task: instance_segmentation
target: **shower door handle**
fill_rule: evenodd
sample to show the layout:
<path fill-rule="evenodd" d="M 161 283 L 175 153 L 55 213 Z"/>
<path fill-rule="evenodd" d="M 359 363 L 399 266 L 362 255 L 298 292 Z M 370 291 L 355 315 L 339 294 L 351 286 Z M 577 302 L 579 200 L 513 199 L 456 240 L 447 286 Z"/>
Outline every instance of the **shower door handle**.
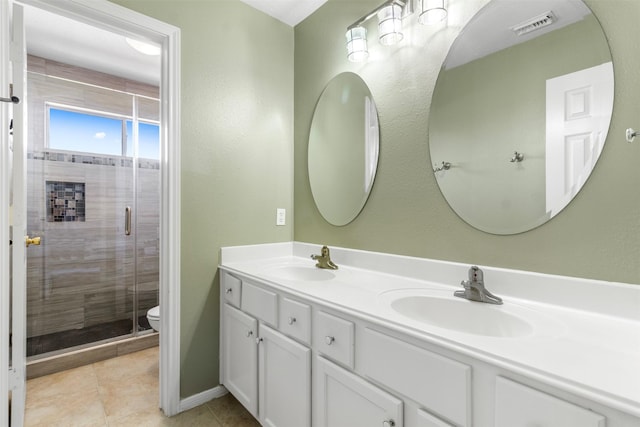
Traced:
<path fill-rule="evenodd" d="M 127 235 L 127 236 L 131 234 L 131 207 L 126 206 L 125 211 L 125 235 Z"/>

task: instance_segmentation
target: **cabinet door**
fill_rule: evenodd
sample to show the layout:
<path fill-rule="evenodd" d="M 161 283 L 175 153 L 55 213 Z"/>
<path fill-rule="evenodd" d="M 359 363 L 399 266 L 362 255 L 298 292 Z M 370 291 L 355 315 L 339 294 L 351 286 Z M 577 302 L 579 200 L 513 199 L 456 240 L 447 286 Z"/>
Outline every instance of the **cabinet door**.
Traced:
<path fill-rule="evenodd" d="M 253 416 L 257 418 L 258 400 L 258 389 L 257 385 L 258 377 L 258 362 L 257 358 L 258 352 L 256 341 L 258 329 L 257 320 L 224 303 L 224 309 L 222 351 L 223 356 L 222 365 L 222 380 L 224 385 Z"/>
<path fill-rule="evenodd" d="M 264 324 L 260 324 L 259 329 L 260 340 L 259 351 L 259 418 L 262 425 L 270 427 L 310 427 L 311 423 L 311 350 L 287 337 Z"/>
<path fill-rule="evenodd" d="M 321 357 L 317 357 L 314 369 L 315 374 L 314 383 L 314 407 L 315 427 L 403 427 L 403 402 L 361 378 Z"/>

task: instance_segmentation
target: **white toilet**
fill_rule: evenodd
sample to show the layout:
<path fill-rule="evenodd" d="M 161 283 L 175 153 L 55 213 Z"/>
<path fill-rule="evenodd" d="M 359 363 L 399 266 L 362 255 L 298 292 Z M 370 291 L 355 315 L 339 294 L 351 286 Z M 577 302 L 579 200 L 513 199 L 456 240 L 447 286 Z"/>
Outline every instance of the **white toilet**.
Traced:
<path fill-rule="evenodd" d="M 159 331 L 160 321 L 160 310 L 159 306 L 156 306 L 147 311 L 147 318 L 150 325 L 153 329 L 155 331 Z"/>

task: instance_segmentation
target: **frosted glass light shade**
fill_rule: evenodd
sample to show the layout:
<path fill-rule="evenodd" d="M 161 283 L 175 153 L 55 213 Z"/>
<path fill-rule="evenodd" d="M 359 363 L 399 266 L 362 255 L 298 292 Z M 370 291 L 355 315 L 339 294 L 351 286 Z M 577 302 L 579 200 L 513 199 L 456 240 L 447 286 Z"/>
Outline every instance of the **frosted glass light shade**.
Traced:
<path fill-rule="evenodd" d="M 392 4 L 382 8 L 377 14 L 378 16 L 379 22 L 378 26 L 380 43 L 384 45 L 392 45 L 397 43 L 402 40 L 403 36 L 402 29 L 402 22 L 401 18 L 402 12 L 402 8 L 398 5 Z"/>
<path fill-rule="evenodd" d="M 445 19 L 447 15 L 447 10 L 445 6 L 445 0 L 420 0 L 419 16 L 418 20 L 420 24 L 426 25 L 436 23 L 441 21 Z"/>
<path fill-rule="evenodd" d="M 360 62 L 366 60 L 368 56 L 366 33 L 366 28 L 359 26 L 347 30 L 346 34 L 347 42 L 348 60 L 352 62 Z"/>

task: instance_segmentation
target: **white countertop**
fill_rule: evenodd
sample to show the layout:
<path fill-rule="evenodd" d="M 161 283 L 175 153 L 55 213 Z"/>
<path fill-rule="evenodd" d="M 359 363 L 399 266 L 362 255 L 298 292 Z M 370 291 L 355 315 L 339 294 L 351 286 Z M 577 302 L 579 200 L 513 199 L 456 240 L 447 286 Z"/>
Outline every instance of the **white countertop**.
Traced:
<path fill-rule="evenodd" d="M 339 266 L 339 270 L 318 270 L 309 255 L 319 254 L 321 245 L 292 242 L 284 243 L 222 248 L 221 268 L 257 279 L 284 291 L 330 306 L 340 308 L 365 319 L 523 375 L 577 395 L 636 416 L 640 418 L 640 286 L 550 275 L 482 266 L 486 288 L 505 301 L 501 306 L 486 305 L 487 309 L 504 311 L 526 319 L 533 327 L 532 332 L 522 336 L 502 337 L 471 334 L 439 327 L 403 316 L 391 308 L 389 301 L 399 295 L 441 294 L 448 297 L 461 287 L 459 282 L 465 279 L 470 265 L 331 247 L 331 259 Z M 287 277 L 290 270 L 298 273 L 295 280 Z"/>

